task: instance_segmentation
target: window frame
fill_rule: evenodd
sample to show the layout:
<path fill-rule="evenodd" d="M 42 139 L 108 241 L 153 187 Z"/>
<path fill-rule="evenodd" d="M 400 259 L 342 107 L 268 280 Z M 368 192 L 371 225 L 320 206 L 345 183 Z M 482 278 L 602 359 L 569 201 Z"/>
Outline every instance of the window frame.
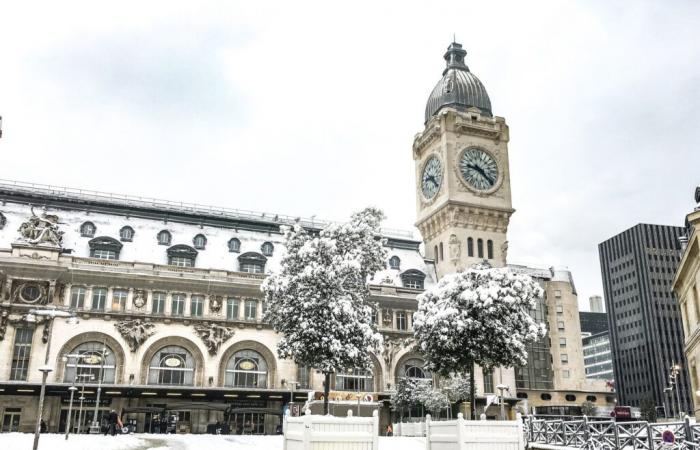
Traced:
<path fill-rule="evenodd" d="M 134 229 L 130 226 L 123 226 L 120 230 L 119 232 L 120 240 L 124 242 L 132 242 L 134 237 L 135 233 Z M 125 232 L 129 232 L 131 234 L 127 237 L 125 237 L 124 234 Z"/>

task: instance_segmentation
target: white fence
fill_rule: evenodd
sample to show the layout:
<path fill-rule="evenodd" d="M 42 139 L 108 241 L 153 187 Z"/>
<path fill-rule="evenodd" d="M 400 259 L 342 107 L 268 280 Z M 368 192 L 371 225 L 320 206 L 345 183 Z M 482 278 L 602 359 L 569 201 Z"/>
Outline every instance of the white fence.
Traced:
<path fill-rule="evenodd" d="M 410 437 L 425 436 L 425 422 L 405 422 L 395 423 L 392 425 L 393 431 L 393 436 L 408 436 Z"/>
<path fill-rule="evenodd" d="M 426 418 L 426 450 L 465 450 L 469 449 L 488 450 L 523 450 L 525 446 L 522 421 L 520 419 L 513 421 L 466 421 L 460 412 L 457 420 L 443 421 L 431 421 L 429 414 Z"/>
<path fill-rule="evenodd" d="M 378 450 L 378 413 L 375 409 L 372 417 L 352 417 L 352 410 L 348 410 L 348 417 L 340 417 L 312 415 L 308 409 L 302 417 L 290 417 L 288 411 L 284 418 L 284 450 Z"/>

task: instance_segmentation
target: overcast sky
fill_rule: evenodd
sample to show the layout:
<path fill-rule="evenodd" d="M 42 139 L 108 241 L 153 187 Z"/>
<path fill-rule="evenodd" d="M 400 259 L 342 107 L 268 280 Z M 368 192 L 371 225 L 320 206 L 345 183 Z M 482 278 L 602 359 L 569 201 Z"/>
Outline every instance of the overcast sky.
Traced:
<path fill-rule="evenodd" d="M 511 130 L 510 153 L 513 204 L 516 209 L 509 231 L 509 262 L 571 268 L 584 310 L 589 296 L 602 293 L 597 244 L 639 222 L 680 225 L 693 205 L 692 192 L 700 180 L 700 3 L 676 1 L 524 2 L 295 1 L 263 2 L 205 2 L 7 2 L 0 6 L 0 113 L 3 117 L 3 137 L 0 141 L 0 178 L 10 179 L 337 220 L 370 203 L 385 209 L 390 227 L 412 228 L 415 218 L 415 182 L 411 150 L 414 134 L 422 130 L 425 101 L 444 68 L 442 56 L 454 33 L 468 51 L 467 64 L 487 87 L 495 114 L 506 118 Z"/>

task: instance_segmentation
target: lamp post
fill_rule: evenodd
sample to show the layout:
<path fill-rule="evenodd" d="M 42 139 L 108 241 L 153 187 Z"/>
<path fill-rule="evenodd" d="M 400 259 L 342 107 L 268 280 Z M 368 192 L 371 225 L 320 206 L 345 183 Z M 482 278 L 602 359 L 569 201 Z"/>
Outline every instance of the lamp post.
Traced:
<path fill-rule="evenodd" d="M 94 380 L 94 374 L 80 374 L 75 376 L 78 378 L 82 378 L 81 395 L 79 399 L 80 401 L 79 411 L 78 424 L 78 434 L 80 434 L 80 428 L 82 425 L 83 403 L 85 399 L 84 394 L 86 380 Z"/>
<path fill-rule="evenodd" d="M 84 356 L 80 354 L 68 354 L 64 355 L 62 359 L 66 366 L 64 370 L 64 375 L 67 371 L 68 365 L 70 358 L 76 358 L 76 369 L 72 384 L 69 389 L 70 393 L 70 401 L 67 420 L 66 423 L 66 428 L 65 439 L 67 440 L 70 433 L 72 418 L 72 407 L 74 398 L 74 394 L 78 387 L 75 386 L 78 375 L 77 361 L 81 359 Z"/>
<path fill-rule="evenodd" d="M 503 384 L 500 384 L 495 387 L 499 390 L 500 394 L 500 410 L 501 420 L 505 420 L 505 416 L 504 397 L 504 391 L 509 391 L 509 387 L 508 386 Z"/>
<path fill-rule="evenodd" d="M 100 369 L 98 377 L 98 383 L 95 406 L 94 410 L 93 419 L 90 429 L 90 434 L 100 434 L 100 424 L 98 418 L 100 397 L 101 395 L 101 386 L 103 378 L 104 370 L 104 363 L 106 356 L 110 353 L 106 351 L 106 346 L 103 342 L 103 348 L 101 353 L 99 357 L 100 359 Z"/>
<path fill-rule="evenodd" d="M 678 415 L 679 419 L 682 419 L 682 415 L 678 383 L 678 379 L 680 372 L 680 366 L 673 361 L 670 368 L 669 379 L 669 383 L 671 386 L 673 392 L 675 388 L 678 411 Z M 671 396 L 671 402 L 673 399 Z"/>
<path fill-rule="evenodd" d="M 46 346 L 46 351 L 44 365 L 38 368 L 42 373 L 42 381 L 39 400 L 38 411 L 34 437 L 33 444 L 33 450 L 37 450 L 40 436 L 42 418 L 46 387 L 46 383 L 48 375 L 53 369 L 49 364 L 49 356 L 52 334 L 53 322 L 55 318 L 60 317 L 68 318 L 71 323 L 78 323 L 75 315 L 71 312 L 54 309 L 31 309 L 27 315 L 27 322 L 37 321 L 35 316 L 44 317 L 48 320 L 48 334 Z"/>
<path fill-rule="evenodd" d="M 74 396 L 75 391 L 77 391 L 77 388 L 73 385 L 69 387 L 70 395 L 70 400 L 67 418 L 66 425 L 65 440 L 68 440 L 68 438 L 70 431 L 72 415 L 72 407 Z"/>

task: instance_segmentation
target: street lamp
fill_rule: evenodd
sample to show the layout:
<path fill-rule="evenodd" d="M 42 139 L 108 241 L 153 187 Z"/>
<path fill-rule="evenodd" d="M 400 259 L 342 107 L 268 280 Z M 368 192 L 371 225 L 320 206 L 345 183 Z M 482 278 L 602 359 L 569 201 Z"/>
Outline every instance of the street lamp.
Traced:
<path fill-rule="evenodd" d="M 70 400 L 67 419 L 66 424 L 65 440 L 68 440 L 68 438 L 70 431 L 72 415 L 72 407 L 74 396 L 75 391 L 77 391 L 77 388 L 73 385 L 69 387 L 70 395 Z"/>
<path fill-rule="evenodd" d="M 101 385 L 103 380 L 104 372 L 104 364 L 106 357 L 109 353 L 106 348 L 106 344 L 103 344 L 103 348 L 99 356 L 100 360 L 100 369 L 98 377 L 98 383 L 95 406 L 94 410 L 93 419 L 90 429 L 90 434 L 100 434 L 100 425 L 98 419 L 100 397 L 101 395 Z M 97 356 L 95 355 L 91 355 L 92 357 Z"/>
<path fill-rule="evenodd" d="M 48 321 L 48 334 L 46 346 L 46 351 L 44 365 L 38 368 L 42 373 L 42 381 L 40 393 L 38 411 L 33 444 L 33 450 L 37 450 L 40 434 L 47 378 L 49 373 L 53 370 L 49 363 L 49 356 L 52 334 L 53 322 L 55 318 L 60 317 L 68 318 L 70 323 L 77 323 L 77 317 L 71 312 L 54 309 L 31 309 L 26 317 L 26 322 L 36 322 L 36 316 L 45 317 Z"/>
<path fill-rule="evenodd" d="M 78 423 L 78 434 L 80 434 L 80 428 L 82 424 L 83 403 L 85 399 L 84 394 L 86 380 L 94 380 L 94 375 L 90 373 L 86 373 L 82 374 L 76 375 L 76 378 L 82 378 L 81 397 L 79 398 L 80 402 L 79 410 Z"/>
<path fill-rule="evenodd" d="M 680 397 L 678 383 L 678 379 L 680 372 L 680 366 L 673 361 L 670 369 L 669 378 L 669 382 L 672 392 L 675 388 L 678 411 L 678 415 L 681 420 L 682 418 L 681 405 L 680 401 Z M 673 401 L 673 397 L 671 393 L 671 402 Z"/>
<path fill-rule="evenodd" d="M 509 391 L 509 387 L 508 386 L 503 384 L 500 384 L 495 387 L 500 391 L 500 410 L 501 420 L 505 420 L 504 395 L 504 391 Z"/>

